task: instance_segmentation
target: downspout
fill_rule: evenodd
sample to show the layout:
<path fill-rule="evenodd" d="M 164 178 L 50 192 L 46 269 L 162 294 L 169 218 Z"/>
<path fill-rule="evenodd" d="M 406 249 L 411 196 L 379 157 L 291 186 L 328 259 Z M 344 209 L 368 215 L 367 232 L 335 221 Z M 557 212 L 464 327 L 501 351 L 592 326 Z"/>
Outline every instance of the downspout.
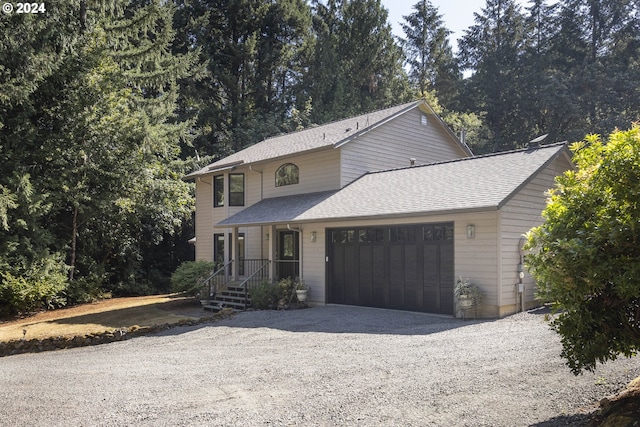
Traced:
<path fill-rule="evenodd" d="M 519 256 L 518 273 L 518 288 L 517 290 L 520 296 L 521 311 L 524 312 L 525 310 L 525 287 L 523 282 L 524 276 L 524 260 L 523 247 L 526 242 L 526 238 L 523 236 L 521 236 L 518 243 Z"/>
<path fill-rule="evenodd" d="M 300 227 L 296 228 L 291 227 L 290 224 L 287 224 L 287 229 L 291 231 L 298 232 L 299 234 L 299 252 L 300 250 L 299 259 L 299 277 L 302 281 L 303 277 L 303 237 L 302 230 Z"/>

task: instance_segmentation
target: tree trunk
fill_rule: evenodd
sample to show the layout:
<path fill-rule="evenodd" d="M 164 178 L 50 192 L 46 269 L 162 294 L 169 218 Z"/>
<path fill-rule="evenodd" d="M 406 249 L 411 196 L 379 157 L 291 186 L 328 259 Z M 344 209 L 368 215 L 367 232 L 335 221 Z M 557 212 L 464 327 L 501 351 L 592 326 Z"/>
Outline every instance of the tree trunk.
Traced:
<path fill-rule="evenodd" d="M 78 225 L 77 221 L 78 217 L 78 210 L 80 209 L 76 205 L 73 212 L 72 229 L 71 248 L 70 263 L 69 280 L 71 283 L 74 279 L 74 274 L 76 258 L 77 234 Z"/>
<path fill-rule="evenodd" d="M 85 29 L 86 31 L 87 10 L 86 0 L 82 0 L 80 3 L 80 9 L 79 16 L 81 32 L 84 33 Z"/>

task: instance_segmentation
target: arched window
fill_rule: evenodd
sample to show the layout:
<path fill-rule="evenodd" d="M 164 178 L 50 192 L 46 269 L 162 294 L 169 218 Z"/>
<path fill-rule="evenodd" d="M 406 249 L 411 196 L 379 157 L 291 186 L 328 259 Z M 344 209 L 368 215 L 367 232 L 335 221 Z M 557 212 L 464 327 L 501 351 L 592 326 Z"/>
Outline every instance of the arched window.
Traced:
<path fill-rule="evenodd" d="M 281 166 L 276 170 L 275 177 L 275 183 L 276 187 L 297 184 L 299 183 L 299 168 L 294 164 L 290 163 L 286 163 Z"/>

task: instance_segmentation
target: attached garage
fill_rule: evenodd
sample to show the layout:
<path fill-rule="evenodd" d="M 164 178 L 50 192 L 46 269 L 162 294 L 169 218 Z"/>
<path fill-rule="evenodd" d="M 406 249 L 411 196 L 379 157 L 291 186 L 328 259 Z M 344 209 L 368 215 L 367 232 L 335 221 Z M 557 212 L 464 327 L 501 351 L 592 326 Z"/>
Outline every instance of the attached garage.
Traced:
<path fill-rule="evenodd" d="M 232 229 L 237 237 L 244 233 L 248 236 L 246 246 L 277 267 L 290 254 L 289 246 L 283 245 L 283 238 L 294 239 L 292 261 L 299 265 L 299 274 L 308 286 L 311 304 L 345 304 L 453 315 L 461 314 L 454 304 L 453 291 L 456 279 L 461 276 L 481 288 L 483 295 L 481 307 L 473 314 L 485 318 L 502 317 L 535 304 L 533 279 L 523 272 L 523 234 L 542 221 L 541 212 L 545 204 L 545 191 L 553 186 L 554 178 L 572 166 L 564 144 L 547 146 L 417 166 L 368 173 L 338 190 L 265 198 L 218 223 L 215 227 Z M 273 267 L 271 277 L 277 277 L 278 269 Z"/>
<path fill-rule="evenodd" d="M 367 306 L 447 314 L 454 314 L 453 288 L 454 284 L 454 223 L 427 224 L 327 229 L 327 266 L 328 292 L 327 299 L 329 303 Z"/>

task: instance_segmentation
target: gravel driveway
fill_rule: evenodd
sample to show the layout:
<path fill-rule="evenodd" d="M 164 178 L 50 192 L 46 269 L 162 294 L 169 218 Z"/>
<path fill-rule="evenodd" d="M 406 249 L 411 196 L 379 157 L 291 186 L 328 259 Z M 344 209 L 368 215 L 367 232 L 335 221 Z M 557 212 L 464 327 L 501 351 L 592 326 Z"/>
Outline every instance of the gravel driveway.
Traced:
<path fill-rule="evenodd" d="M 493 321 L 465 321 L 423 314 L 342 306 L 328 306 L 303 310 L 247 312 L 218 323 L 170 330 L 160 335 L 141 337 L 106 345 L 0 358 L 0 425 L 23 426 L 166 425 L 241 426 L 342 425 L 365 426 L 523 426 L 584 425 L 587 411 L 592 410 L 600 398 L 617 392 L 640 373 L 640 359 L 623 359 L 600 367 L 596 373 L 573 376 L 558 355 L 560 351 L 559 337 L 550 331 L 539 312 L 524 313 Z"/>

